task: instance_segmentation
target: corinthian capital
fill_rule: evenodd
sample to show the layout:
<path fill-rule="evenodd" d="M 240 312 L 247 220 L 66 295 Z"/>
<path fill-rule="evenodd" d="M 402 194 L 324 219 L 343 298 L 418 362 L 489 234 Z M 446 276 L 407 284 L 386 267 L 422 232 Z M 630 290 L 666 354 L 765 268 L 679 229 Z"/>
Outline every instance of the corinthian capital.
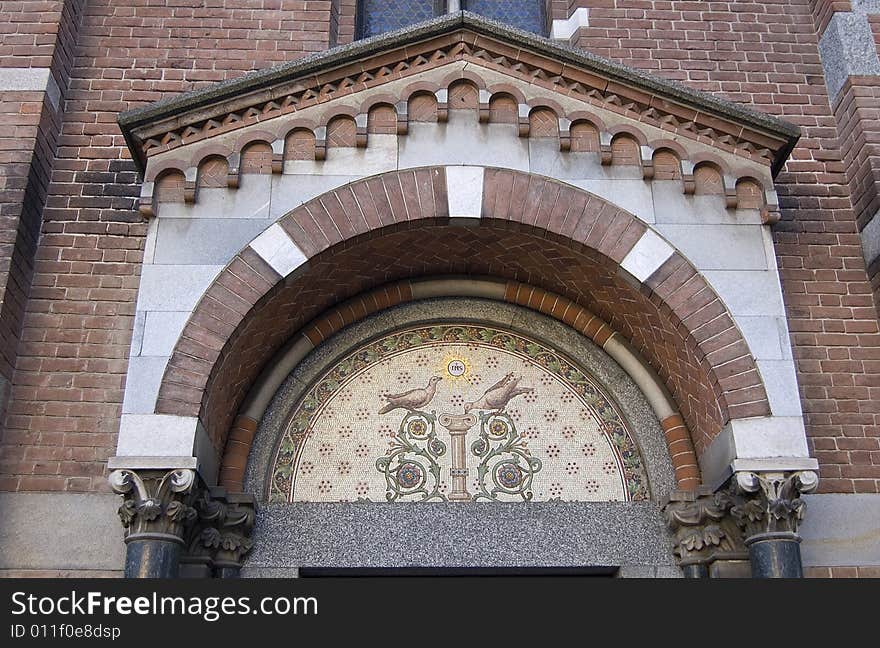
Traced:
<path fill-rule="evenodd" d="M 184 561 L 190 563 L 204 563 L 213 568 L 224 569 L 238 569 L 241 565 L 243 558 L 250 550 L 253 544 L 251 537 L 255 521 L 255 500 L 253 496 L 237 493 L 228 493 L 222 488 L 218 487 L 202 492 L 195 504 L 199 517 L 188 535 L 187 552 Z"/>
<path fill-rule="evenodd" d="M 709 489 L 702 488 L 696 491 L 674 491 L 663 506 L 663 510 L 667 526 L 673 534 L 675 545 L 673 550 L 683 568 L 692 565 L 707 565 L 716 560 L 744 559 L 746 553 L 736 521 L 731 517 L 730 512 L 736 503 L 729 493 L 722 491 L 714 493 Z"/>
<path fill-rule="evenodd" d="M 110 473 L 109 482 L 114 492 L 123 496 L 123 502 L 118 511 L 128 541 L 137 536 L 146 536 L 180 542 L 186 527 L 196 519 L 196 511 L 192 505 L 197 474 L 191 469 L 159 470 L 141 470 L 119 469 Z"/>
<path fill-rule="evenodd" d="M 811 471 L 791 472 L 737 472 L 732 483 L 732 490 L 738 502 L 730 511 L 744 532 L 747 544 L 763 539 L 772 538 L 784 538 L 797 539 L 799 522 L 803 519 L 805 504 L 800 495 L 814 491 L 818 484 L 818 475 Z"/>

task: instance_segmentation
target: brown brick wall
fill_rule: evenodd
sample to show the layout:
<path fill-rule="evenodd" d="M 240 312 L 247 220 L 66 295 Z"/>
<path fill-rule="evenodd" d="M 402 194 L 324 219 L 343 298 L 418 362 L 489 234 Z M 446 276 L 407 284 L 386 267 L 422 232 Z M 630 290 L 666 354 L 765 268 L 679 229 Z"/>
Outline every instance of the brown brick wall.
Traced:
<path fill-rule="evenodd" d="M 575 4 L 590 7 L 590 27 L 581 30 L 579 45 L 593 52 L 785 118 L 801 127 L 804 135 L 777 181 L 783 220 L 773 229 L 811 448 L 821 460 L 821 492 L 880 492 L 880 431 L 878 427 L 880 384 L 880 336 L 838 139 L 837 124 L 827 95 L 818 48 L 817 22 L 827 23 L 829 10 L 842 8 L 808 0 L 715 2 L 651 2 L 639 0 L 581 0 Z"/>
<path fill-rule="evenodd" d="M 120 111 L 327 48 L 331 1 L 257 0 L 245 3 L 234 0 L 206 4 L 196 0 L 153 2 L 135 5 L 96 0 L 79 11 L 81 26 L 75 48 L 66 110 L 43 218 L 42 237 L 35 264 L 32 294 L 26 308 L 10 403 L 0 449 L 0 490 L 106 490 L 105 463 L 115 448 L 146 224 L 137 215 L 138 178 L 115 121 Z M 32 21 L 17 31 L 31 39 L 11 45 L 5 33 L 3 43 L 39 65 L 47 65 L 53 55 L 43 39 L 61 19 L 47 14 L 62 3 L 33 2 L 27 11 L 42 12 L 42 22 Z M 3 5 L 10 15 L 21 16 L 20 2 Z"/>
<path fill-rule="evenodd" d="M 852 6 L 850 0 L 810 0 L 816 26 L 819 34 L 821 35 L 836 12 L 848 12 L 852 11 Z"/>
<path fill-rule="evenodd" d="M 22 322 L 31 285 L 34 258 L 61 121 L 61 113 L 70 70 L 81 0 L 68 0 L 68 2 L 0 2 L 0 15 L 5 16 L 0 31 L 0 68 L 49 68 L 55 87 L 49 91 L 0 91 L 0 122 L 3 126 L 0 142 L 0 303 L 0 376 L 6 381 L 11 381 L 18 351 Z M 0 417 L 5 414 L 7 391 L 5 387 L 0 393 Z M 2 452 L 0 462 L 10 458 Z"/>
<path fill-rule="evenodd" d="M 850 189 L 853 206 L 860 229 L 880 210 L 880 75 L 874 76 L 851 76 L 843 86 L 835 102 L 835 113 L 839 126 L 839 139 Z"/>
<path fill-rule="evenodd" d="M 103 489 L 103 458 L 113 452 L 145 226 L 136 215 L 137 179 L 114 122 L 121 110 L 325 48 L 330 41 L 333 2 L 274 0 L 216 2 L 210 8 L 195 0 L 131 6 L 97 0 L 84 8 L 60 146 L 51 179 L 32 297 L 27 307 L 3 449 L 2 489 Z M 880 362 L 880 339 L 839 144 L 836 120 L 827 96 L 818 55 L 816 25 L 827 20 L 827 4 L 809 0 L 713 2 L 626 0 L 579 0 L 568 5 L 590 7 L 591 27 L 582 31 L 581 45 L 592 51 L 784 117 L 804 128 L 804 137 L 778 180 L 783 219 L 774 232 L 812 449 L 822 461 L 823 492 L 877 492 L 880 481 L 877 417 Z M 81 456 L 73 464 L 42 464 L 25 458 L 27 452 Z M 28 44 L 4 42 L 3 48 L 43 47 L 40 21 L 33 21 Z M 343 17 L 350 3 L 336 5 L 337 40 L 343 43 Z M 33 51 L 36 62 L 52 55 Z M 8 3 L 13 14 L 22 3 Z"/>

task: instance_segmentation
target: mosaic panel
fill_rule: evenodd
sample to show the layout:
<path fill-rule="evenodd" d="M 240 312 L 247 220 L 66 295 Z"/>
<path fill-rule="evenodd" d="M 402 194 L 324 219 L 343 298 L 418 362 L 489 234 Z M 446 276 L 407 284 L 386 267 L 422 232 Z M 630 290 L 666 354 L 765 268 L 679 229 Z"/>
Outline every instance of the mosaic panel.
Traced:
<path fill-rule="evenodd" d="M 361 5 L 360 28 L 362 38 L 373 36 L 404 27 L 425 20 L 433 18 L 437 13 L 435 0 L 363 0 Z"/>
<path fill-rule="evenodd" d="M 544 0 L 466 0 L 463 4 L 466 9 L 473 12 L 526 31 L 543 34 L 545 30 Z"/>
<path fill-rule="evenodd" d="M 309 501 L 619 501 L 648 499 L 648 485 L 642 461 L 630 432 L 616 406 L 589 375 L 557 351 L 517 333 L 470 324 L 449 324 L 412 328 L 384 336 L 348 355 L 320 378 L 295 407 L 287 423 L 270 470 L 270 502 Z"/>

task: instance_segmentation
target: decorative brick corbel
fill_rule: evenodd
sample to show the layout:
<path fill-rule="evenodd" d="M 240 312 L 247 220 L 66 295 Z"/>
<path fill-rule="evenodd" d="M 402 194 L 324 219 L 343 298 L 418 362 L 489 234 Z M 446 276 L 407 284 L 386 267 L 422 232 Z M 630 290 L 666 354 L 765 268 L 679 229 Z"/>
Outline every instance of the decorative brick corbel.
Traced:
<path fill-rule="evenodd" d="M 653 159 L 654 149 L 648 146 L 640 146 L 641 163 L 643 179 L 648 180 L 653 180 L 655 173 L 654 161 Z"/>
<path fill-rule="evenodd" d="M 571 150 L 571 138 L 570 134 L 571 124 L 571 120 L 563 117 L 558 119 L 559 141 L 561 151 L 567 152 Z"/>
<path fill-rule="evenodd" d="M 526 138 L 530 136 L 531 123 L 529 118 L 531 109 L 528 104 L 519 103 L 518 106 L 519 137 Z"/>
<path fill-rule="evenodd" d="M 438 123 L 444 123 L 448 121 L 448 90 L 444 88 L 436 91 L 435 95 L 437 102 L 437 119 Z"/>
<path fill-rule="evenodd" d="M 194 204 L 196 201 L 196 195 L 198 171 L 198 167 L 188 167 L 184 174 L 184 202 L 187 204 Z"/>
<path fill-rule="evenodd" d="M 240 153 L 236 152 L 230 155 L 227 159 L 228 168 L 227 179 L 227 188 L 237 189 L 239 187 L 240 179 L 240 169 L 241 157 Z"/>
<path fill-rule="evenodd" d="M 778 203 L 778 196 L 775 190 L 765 190 L 765 205 L 760 209 L 761 220 L 763 225 L 773 226 L 779 222 L 781 218 L 781 214 Z"/>
<path fill-rule="evenodd" d="M 739 199 L 736 190 L 736 178 L 724 175 L 723 178 L 726 205 L 727 209 L 735 209 L 738 207 Z"/>
<path fill-rule="evenodd" d="M 355 116 L 356 132 L 356 138 L 355 142 L 357 148 L 366 148 L 368 144 L 368 113 L 361 113 Z"/>
<path fill-rule="evenodd" d="M 145 218 L 150 219 L 155 217 L 154 195 L 155 183 L 151 181 L 147 181 L 142 184 L 138 205 L 139 213 Z"/>
<path fill-rule="evenodd" d="M 409 122 L 408 115 L 408 102 L 404 101 L 400 101 L 395 106 L 397 117 L 397 135 L 408 135 L 408 126 Z"/>
<path fill-rule="evenodd" d="M 327 135 L 327 130 L 326 126 L 321 126 L 314 129 L 315 138 L 315 160 L 322 161 L 326 159 L 327 145 L 326 139 Z"/>
<path fill-rule="evenodd" d="M 695 193 L 694 164 L 688 160 L 682 159 L 681 162 L 681 170 L 683 185 L 683 193 L 686 195 L 694 195 Z"/>
<path fill-rule="evenodd" d="M 613 152 L 611 144 L 612 140 L 612 134 L 607 132 L 600 132 L 600 160 L 602 166 L 608 166 L 612 164 L 613 160 Z"/>
<path fill-rule="evenodd" d="M 283 173 L 284 163 L 284 155 L 285 139 L 276 139 L 272 144 L 273 153 L 271 165 L 272 174 L 279 175 Z"/>
<path fill-rule="evenodd" d="M 491 115 L 490 104 L 491 95 L 486 89 L 479 89 L 479 101 L 478 118 L 480 123 L 489 123 Z"/>

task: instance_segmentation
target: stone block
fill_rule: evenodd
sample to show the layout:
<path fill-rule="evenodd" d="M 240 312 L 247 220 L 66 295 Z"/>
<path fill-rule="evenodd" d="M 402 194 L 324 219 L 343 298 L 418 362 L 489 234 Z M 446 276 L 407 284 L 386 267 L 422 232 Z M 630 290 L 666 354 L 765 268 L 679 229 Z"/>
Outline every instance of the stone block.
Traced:
<path fill-rule="evenodd" d="M 805 566 L 847 566 L 880 565 L 880 494 L 813 494 L 802 496 L 806 504 L 804 519 L 798 530 L 803 539 L 801 545 L 802 560 Z"/>
<path fill-rule="evenodd" d="M 172 415 L 131 413 L 122 415 L 117 444 L 116 458 L 165 457 L 173 458 L 186 457 L 197 457 L 198 467 L 203 479 L 210 484 L 216 479 L 217 469 L 217 452 L 198 418 Z"/>
<path fill-rule="evenodd" d="M 537 138 L 529 140 L 529 153 L 530 171 L 535 174 L 566 180 L 577 179 L 602 179 L 613 177 L 615 173 L 619 173 L 625 167 L 602 167 L 598 153 L 584 152 L 564 152 L 560 150 L 559 141 L 555 138 Z M 629 179 L 641 179 L 641 170 L 633 166 L 632 172 L 623 176 Z"/>
<path fill-rule="evenodd" d="M 655 272 L 673 253 L 673 248 L 663 239 L 652 230 L 648 229 L 622 261 L 621 266 L 640 281 L 643 282 Z"/>
<path fill-rule="evenodd" d="M 190 311 L 152 311 L 144 313 L 138 313 L 138 317 L 142 315 L 146 318 L 143 332 L 143 341 L 140 355 L 147 356 L 170 356 L 186 323 L 191 315 Z"/>
<path fill-rule="evenodd" d="M 758 360 L 757 364 L 765 385 L 772 413 L 776 416 L 800 416 L 802 413 L 800 396 L 797 383 L 794 362 L 790 360 Z"/>
<path fill-rule="evenodd" d="M 267 219 L 164 219 L 160 219 L 154 258 L 154 264 L 164 264 L 225 265 L 256 236 L 267 227 Z"/>
<path fill-rule="evenodd" d="M 167 357 L 151 357 L 139 356 L 130 358 L 127 371 L 125 392 L 122 409 L 122 413 L 150 413 L 154 411 L 159 389 L 168 359 Z"/>
<path fill-rule="evenodd" d="M 289 163 L 285 168 L 285 174 L 280 176 L 274 176 L 271 199 L 270 216 L 272 220 L 277 220 L 302 204 L 331 190 L 350 183 L 362 177 L 361 175 L 347 175 L 343 176 L 333 175 L 297 173 L 295 167 Z M 313 163 L 313 171 L 319 168 L 322 163 Z"/>
<path fill-rule="evenodd" d="M 663 224 L 658 223 L 655 228 L 687 257 L 698 270 L 766 270 L 768 266 L 760 226 L 731 225 Z"/>
<path fill-rule="evenodd" d="M 245 568 L 263 570 L 296 567 L 449 567 L 563 567 L 616 566 L 630 564 L 675 568 L 672 548 L 658 507 L 652 502 L 604 503 L 568 502 L 469 504 L 459 503 L 397 504 L 378 503 L 301 503 L 261 506 L 257 513 L 260 540 L 246 560 Z M 474 537 L 484 539 L 477 546 L 469 541 Z M 512 529 L 510 520 L 518 521 Z"/>
<path fill-rule="evenodd" d="M 727 210 L 725 196 L 707 195 L 684 195 L 681 180 L 655 180 L 651 183 L 655 218 L 657 223 L 740 225 L 761 225 L 759 210 Z"/>
<path fill-rule="evenodd" d="M 790 345 L 787 329 L 784 318 L 764 316 L 737 316 L 736 322 L 754 357 L 758 360 L 782 360 L 791 358 Z"/>
<path fill-rule="evenodd" d="M 192 311 L 206 290 L 224 267 L 223 265 L 144 265 L 142 271 L 137 306 L 138 311 Z"/>
<path fill-rule="evenodd" d="M 159 206 L 158 215 L 160 220 L 167 218 L 182 219 L 269 219 L 269 198 L 274 176 L 267 174 L 248 174 L 241 177 L 238 188 L 204 188 L 198 190 L 196 202 L 191 204 L 181 203 L 163 203 Z"/>
<path fill-rule="evenodd" d="M 528 140 L 519 138 L 516 124 L 479 124 L 475 115 L 460 111 L 450 111 L 449 122 L 445 124 L 423 123 L 413 123 L 409 125 L 409 135 L 400 139 L 399 169 L 438 165 L 457 165 L 490 166 L 529 171 L 529 149 Z"/>
<path fill-rule="evenodd" d="M 655 221 L 653 206 L 651 186 L 648 182 L 640 179 L 628 179 L 606 178 L 602 179 L 570 180 L 570 183 L 606 200 L 629 212 L 644 222 L 651 224 Z"/>
<path fill-rule="evenodd" d="M 819 51 L 830 98 L 835 99 L 849 76 L 860 75 L 868 76 L 880 74 L 880 61 L 869 22 L 865 13 L 845 12 L 836 12 L 831 18 L 819 43 Z"/>
<path fill-rule="evenodd" d="M 279 224 L 275 223 L 249 244 L 252 249 L 283 277 L 285 277 L 306 262 L 307 258 L 286 232 Z"/>
<path fill-rule="evenodd" d="M 0 530 L 0 569 L 63 570 L 122 570 L 124 562 L 123 530 L 116 512 L 121 503 L 119 496 L 108 494 L 52 493 L 6 493 L 0 493 L 0 516 L 3 520 Z"/>
<path fill-rule="evenodd" d="M 716 291 L 736 320 L 739 315 L 785 317 L 780 284 L 775 272 L 755 270 L 706 270 L 703 275 Z"/>
<path fill-rule="evenodd" d="M 482 209 L 484 169 L 480 167 L 460 166 L 448 166 L 446 170 L 446 179 L 448 203 L 448 213 L 451 218 L 461 217 L 480 218 Z"/>

